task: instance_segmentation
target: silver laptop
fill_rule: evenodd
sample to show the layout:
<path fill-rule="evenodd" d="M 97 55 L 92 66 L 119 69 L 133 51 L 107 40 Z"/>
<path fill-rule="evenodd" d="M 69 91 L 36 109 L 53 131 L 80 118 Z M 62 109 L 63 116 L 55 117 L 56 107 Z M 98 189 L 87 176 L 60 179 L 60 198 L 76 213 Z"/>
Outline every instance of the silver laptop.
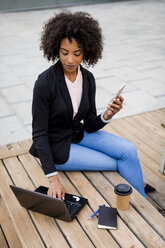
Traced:
<path fill-rule="evenodd" d="M 63 200 L 56 198 L 51 197 L 47 195 L 48 188 L 43 186 L 39 186 L 35 191 L 32 191 L 15 186 L 11 185 L 10 186 L 10 187 L 21 206 L 30 210 L 33 211 L 46 215 L 66 221 L 70 221 L 74 219 L 83 207 L 84 207 L 88 200 L 85 198 L 79 196 L 66 193 L 65 196 L 65 200 Z"/>

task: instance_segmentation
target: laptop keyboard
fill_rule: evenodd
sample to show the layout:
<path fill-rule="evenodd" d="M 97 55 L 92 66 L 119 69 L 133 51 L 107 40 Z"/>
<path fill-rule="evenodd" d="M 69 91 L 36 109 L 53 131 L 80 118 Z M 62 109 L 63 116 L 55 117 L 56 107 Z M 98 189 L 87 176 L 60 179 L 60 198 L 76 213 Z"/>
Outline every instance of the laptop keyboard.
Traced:
<path fill-rule="evenodd" d="M 64 201 L 71 217 L 72 219 L 76 217 L 76 216 L 83 207 L 87 202 L 87 199 L 82 197 L 77 196 L 70 194 L 66 193 L 65 195 L 65 199 Z M 48 188 L 43 186 L 40 186 L 34 191 L 37 192 L 47 195 Z"/>
<path fill-rule="evenodd" d="M 71 216 L 73 217 L 78 213 L 81 208 L 81 205 L 79 204 L 68 201 L 65 201 L 66 205 Z"/>

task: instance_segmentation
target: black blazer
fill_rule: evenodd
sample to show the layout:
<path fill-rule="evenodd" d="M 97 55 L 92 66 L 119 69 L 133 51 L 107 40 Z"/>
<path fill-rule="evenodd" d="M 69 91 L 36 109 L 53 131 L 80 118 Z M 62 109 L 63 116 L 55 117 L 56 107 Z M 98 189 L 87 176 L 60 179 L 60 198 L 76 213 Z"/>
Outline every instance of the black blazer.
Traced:
<path fill-rule="evenodd" d="M 66 84 L 62 67 L 60 60 L 55 64 L 41 74 L 39 76 L 35 84 L 33 92 L 32 113 L 33 118 L 32 125 L 33 133 L 32 131 L 33 143 L 29 151 L 34 156 L 38 157 L 40 159 L 45 175 L 56 171 L 55 164 L 62 164 L 66 162 L 69 156 L 70 144 L 80 142 L 84 134 L 84 129 L 88 132 L 94 132 L 106 125 L 101 120 L 100 115 L 97 117 L 95 103 L 95 80 L 92 74 L 87 70 L 81 66 L 80 67 L 83 78 L 83 90 L 79 110 L 73 120 L 73 109 L 71 100 L 68 89 Z"/>

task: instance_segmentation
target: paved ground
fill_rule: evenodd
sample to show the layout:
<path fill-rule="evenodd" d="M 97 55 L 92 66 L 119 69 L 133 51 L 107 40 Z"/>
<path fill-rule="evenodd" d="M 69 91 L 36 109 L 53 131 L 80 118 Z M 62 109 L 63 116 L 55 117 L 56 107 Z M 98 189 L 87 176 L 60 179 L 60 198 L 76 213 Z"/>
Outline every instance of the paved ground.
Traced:
<path fill-rule="evenodd" d="M 165 107 L 165 5 L 165 1 L 161 0 L 153 1 L 155 0 L 139 0 L 82 6 L 68 8 L 74 11 L 88 11 L 94 17 L 98 19 L 103 30 L 105 47 L 103 57 L 96 67 L 90 69 L 96 77 L 97 89 L 96 99 L 98 112 L 102 111 L 120 86 L 127 81 L 127 86 L 123 94 L 125 98 L 124 108 L 116 117 L 126 116 Z M 31 138 L 31 105 L 33 85 L 37 77 L 37 75 L 51 65 L 42 57 L 42 53 L 39 49 L 39 42 L 41 30 L 44 22 L 55 13 L 59 12 L 59 9 L 46 10 L 10 13 L 1 13 L 0 16 L 0 112 L 0 145 L 2 145 L 29 138 Z"/>

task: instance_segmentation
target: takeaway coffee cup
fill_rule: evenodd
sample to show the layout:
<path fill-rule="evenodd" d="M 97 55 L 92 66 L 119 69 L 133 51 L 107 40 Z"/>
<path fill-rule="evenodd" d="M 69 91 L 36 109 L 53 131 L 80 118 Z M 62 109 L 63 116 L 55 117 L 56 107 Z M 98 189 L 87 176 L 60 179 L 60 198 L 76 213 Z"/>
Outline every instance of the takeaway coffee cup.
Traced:
<path fill-rule="evenodd" d="M 131 196 L 132 191 L 132 187 L 127 184 L 119 184 L 114 187 L 114 191 L 116 195 L 116 205 L 117 209 L 121 210 L 125 210 L 129 208 L 130 194 Z"/>

